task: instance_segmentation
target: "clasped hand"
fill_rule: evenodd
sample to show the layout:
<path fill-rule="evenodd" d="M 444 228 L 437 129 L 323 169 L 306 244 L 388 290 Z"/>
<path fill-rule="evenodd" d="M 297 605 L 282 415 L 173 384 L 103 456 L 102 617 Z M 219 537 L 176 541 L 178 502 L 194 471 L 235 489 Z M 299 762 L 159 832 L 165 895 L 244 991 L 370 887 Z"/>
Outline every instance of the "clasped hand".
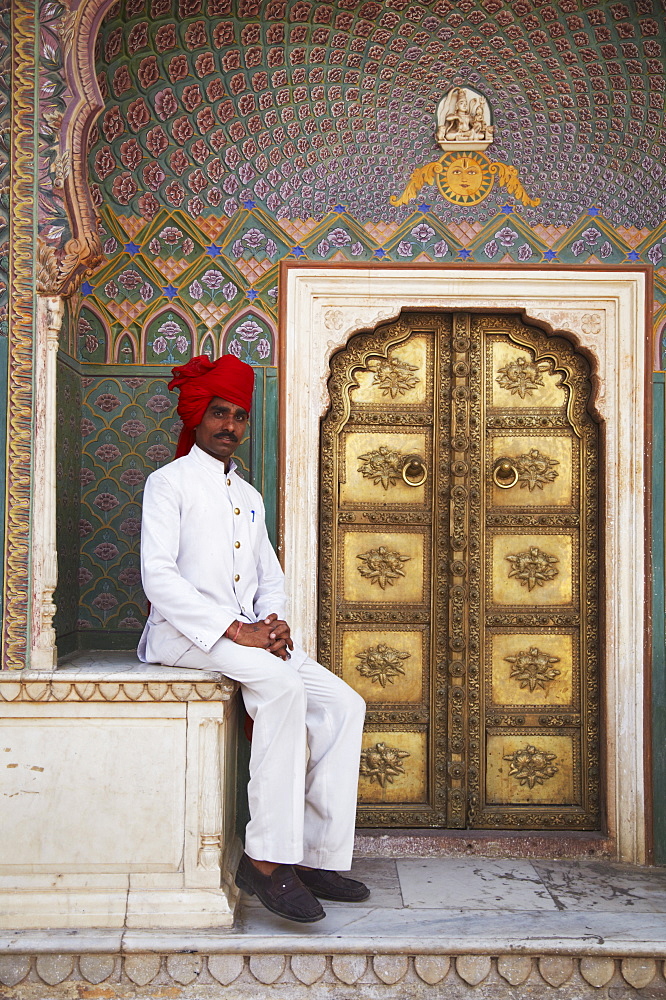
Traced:
<path fill-rule="evenodd" d="M 291 638 L 289 625 L 284 621 L 279 619 L 277 614 L 273 613 L 257 623 L 244 623 L 235 640 L 240 645 L 263 648 L 286 661 L 290 657 L 290 650 L 293 650 L 293 642 Z"/>

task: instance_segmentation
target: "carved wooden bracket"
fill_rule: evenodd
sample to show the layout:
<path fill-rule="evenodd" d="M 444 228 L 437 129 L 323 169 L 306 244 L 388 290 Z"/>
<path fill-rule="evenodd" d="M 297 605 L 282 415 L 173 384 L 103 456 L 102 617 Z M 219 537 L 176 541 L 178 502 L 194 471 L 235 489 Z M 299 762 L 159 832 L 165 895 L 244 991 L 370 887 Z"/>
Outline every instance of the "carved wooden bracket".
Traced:
<path fill-rule="evenodd" d="M 80 0 L 78 7 L 73 7 L 62 19 L 59 32 L 62 42 L 65 80 L 71 96 L 61 124 L 60 151 L 53 185 L 62 194 L 72 233 L 64 248 L 62 258 L 40 238 L 38 246 L 37 291 L 43 295 L 71 295 L 104 259 L 98 228 L 98 216 L 93 202 L 88 175 L 87 160 L 88 140 L 91 128 L 105 105 L 95 76 L 94 49 L 99 25 L 114 0 Z"/>

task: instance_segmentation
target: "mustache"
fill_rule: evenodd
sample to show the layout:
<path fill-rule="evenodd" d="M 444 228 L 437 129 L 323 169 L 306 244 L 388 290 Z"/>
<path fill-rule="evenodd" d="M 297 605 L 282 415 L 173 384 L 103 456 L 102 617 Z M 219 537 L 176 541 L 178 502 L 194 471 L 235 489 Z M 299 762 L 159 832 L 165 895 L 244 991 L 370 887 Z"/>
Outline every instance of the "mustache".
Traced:
<path fill-rule="evenodd" d="M 215 438 L 229 441 L 233 443 L 238 443 L 238 439 L 237 436 L 230 432 L 221 432 L 214 435 Z"/>

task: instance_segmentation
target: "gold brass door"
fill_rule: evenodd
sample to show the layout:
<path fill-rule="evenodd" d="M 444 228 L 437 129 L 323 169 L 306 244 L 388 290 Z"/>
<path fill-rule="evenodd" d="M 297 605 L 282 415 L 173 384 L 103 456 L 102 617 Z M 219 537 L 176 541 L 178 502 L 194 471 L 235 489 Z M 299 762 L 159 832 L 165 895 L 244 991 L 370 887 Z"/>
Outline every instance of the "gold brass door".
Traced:
<path fill-rule="evenodd" d="M 322 422 L 319 659 L 361 692 L 368 705 L 359 780 L 359 824 L 375 827 L 594 829 L 599 827 L 598 636 L 598 428 L 588 410 L 591 388 L 588 363 L 562 338 L 550 337 L 512 315 L 404 313 L 398 321 L 355 336 L 331 361 L 330 410 Z"/>

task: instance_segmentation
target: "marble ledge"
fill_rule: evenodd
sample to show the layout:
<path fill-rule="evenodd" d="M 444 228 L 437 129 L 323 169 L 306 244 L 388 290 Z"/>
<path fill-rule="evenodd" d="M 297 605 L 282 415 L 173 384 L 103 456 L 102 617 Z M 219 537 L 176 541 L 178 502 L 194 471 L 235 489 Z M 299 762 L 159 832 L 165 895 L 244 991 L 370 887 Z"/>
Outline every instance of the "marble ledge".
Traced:
<path fill-rule="evenodd" d="M 237 689 L 237 684 L 218 672 L 143 663 L 131 652 L 92 651 L 84 653 L 77 653 L 63 659 L 53 671 L 25 669 L 20 671 L 0 671 L 0 701 L 12 702 L 79 701 L 228 701 Z"/>
<path fill-rule="evenodd" d="M 425 919 L 422 911 L 418 919 L 402 921 L 395 927 L 369 928 L 367 919 L 355 930 L 352 921 L 332 934 L 307 932 L 285 924 L 285 931 L 274 923 L 262 932 L 246 933 L 239 929 L 183 930 L 31 930 L 0 934 L 0 955 L 51 954 L 106 954 L 143 955 L 147 954 L 268 955 L 277 954 L 380 955 L 515 955 L 666 959 L 666 926 L 662 915 L 643 915 L 631 931 L 627 926 L 626 916 L 620 914 L 590 917 L 578 926 L 571 927 L 571 914 L 561 914 L 565 919 L 535 927 L 532 913 L 511 914 L 498 912 L 499 921 L 509 918 L 504 929 L 482 912 L 449 912 L 444 920 L 436 910 Z"/>

